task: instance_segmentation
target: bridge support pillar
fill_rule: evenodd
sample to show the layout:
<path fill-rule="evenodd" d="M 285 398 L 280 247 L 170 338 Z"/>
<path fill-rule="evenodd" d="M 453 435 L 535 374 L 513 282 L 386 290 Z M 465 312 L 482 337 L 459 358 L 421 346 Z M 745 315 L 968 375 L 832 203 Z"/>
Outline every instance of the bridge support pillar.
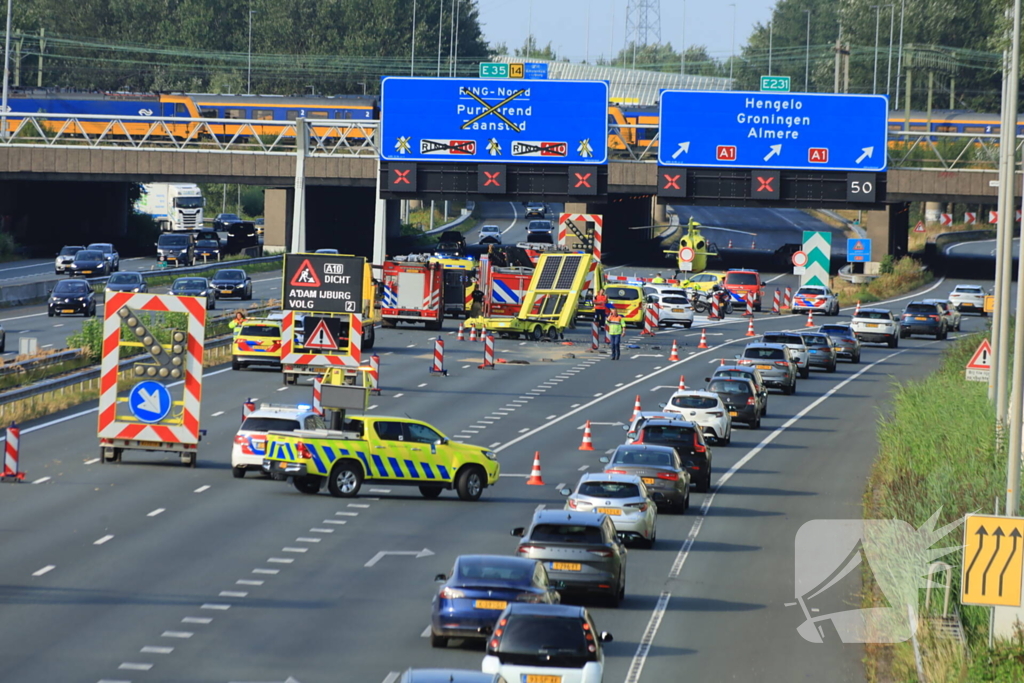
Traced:
<path fill-rule="evenodd" d="M 908 253 L 908 246 L 910 205 L 907 201 L 887 205 L 885 210 L 867 212 L 866 227 L 867 237 L 872 240 L 872 261 L 881 261 L 884 256 L 891 255 L 896 258 L 900 258 Z"/>
<path fill-rule="evenodd" d="M 630 228 L 646 227 L 656 223 L 654 198 L 648 194 L 637 195 L 629 194 L 610 194 L 606 203 L 565 203 L 565 213 L 586 213 L 604 215 L 603 240 L 603 260 L 606 265 L 622 264 L 626 263 L 647 264 L 665 262 L 665 258 L 658 243 L 650 239 L 650 232 Z"/>

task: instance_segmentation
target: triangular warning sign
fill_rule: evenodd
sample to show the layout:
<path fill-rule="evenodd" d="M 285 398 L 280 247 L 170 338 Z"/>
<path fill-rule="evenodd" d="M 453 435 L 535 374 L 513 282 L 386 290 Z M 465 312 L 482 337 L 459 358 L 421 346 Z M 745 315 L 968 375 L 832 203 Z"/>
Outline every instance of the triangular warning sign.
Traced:
<path fill-rule="evenodd" d="M 321 287 L 321 282 L 309 260 L 305 259 L 300 266 L 293 277 L 290 284 L 293 286 Z"/>
<path fill-rule="evenodd" d="M 991 362 L 992 348 L 989 341 L 986 339 L 981 343 L 969 362 L 966 367 L 968 369 L 987 370 L 991 370 Z"/>
<path fill-rule="evenodd" d="M 919 221 L 914 228 L 914 232 L 918 233 L 922 233 L 926 231 L 925 226 L 923 222 Z"/>
<path fill-rule="evenodd" d="M 309 337 L 303 341 L 303 347 L 327 350 L 338 350 L 338 344 L 328 327 L 326 319 L 321 319 Z"/>
<path fill-rule="evenodd" d="M 862 251 L 864 248 L 863 242 L 857 241 L 854 244 L 854 250 L 858 251 Z"/>

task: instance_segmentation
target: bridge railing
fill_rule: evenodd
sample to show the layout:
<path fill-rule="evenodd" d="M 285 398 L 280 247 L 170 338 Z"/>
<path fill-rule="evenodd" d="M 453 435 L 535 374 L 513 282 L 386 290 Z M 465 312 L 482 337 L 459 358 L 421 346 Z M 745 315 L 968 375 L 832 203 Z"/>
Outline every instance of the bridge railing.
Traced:
<path fill-rule="evenodd" d="M 62 147 L 119 148 L 144 151 L 163 150 L 243 154 L 295 154 L 295 125 L 293 121 L 135 116 L 70 115 L 65 113 L 25 113 L 11 112 L 6 115 L 6 128 L 0 124 L 0 147 L 22 146 L 51 148 Z M 377 138 L 379 120 L 307 119 L 307 127 L 310 135 L 309 152 L 310 156 L 349 156 L 378 157 Z"/>

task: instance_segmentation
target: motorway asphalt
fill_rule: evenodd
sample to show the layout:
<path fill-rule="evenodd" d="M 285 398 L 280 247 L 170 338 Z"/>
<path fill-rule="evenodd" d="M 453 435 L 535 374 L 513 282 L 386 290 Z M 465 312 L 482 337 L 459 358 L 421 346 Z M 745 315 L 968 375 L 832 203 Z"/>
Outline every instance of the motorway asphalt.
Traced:
<path fill-rule="evenodd" d="M 229 450 L 246 396 L 274 402 L 309 402 L 310 385 L 283 387 L 277 372 L 212 369 L 206 376 L 201 425 L 207 431 L 196 470 L 157 455 L 127 451 L 121 465 L 99 464 L 93 404 L 22 426 L 22 465 L 31 483 L 3 486 L 0 632 L 4 633 L 4 681 L 171 682 L 297 681 L 301 683 L 390 683 L 408 666 L 479 668 L 483 649 L 474 643 L 433 650 L 425 636 L 435 575 L 449 570 L 456 555 L 473 552 L 511 553 L 516 545 L 508 530 L 526 524 L 538 506 L 562 507 L 557 487 L 601 466 L 597 458 L 620 442 L 636 395 L 648 410 L 666 399 L 684 374 L 689 386 L 700 386 L 719 358 L 736 355 L 746 341 L 746 318 L 731 316 L 726 322 L 706 324 L 711 350 L 697 350 L 700 329 L 663 331 L 652 342 L 631 331 L 620 363 L 590 352 L 583 329 L 566 335 L 575 345 L 497 340 L 497 357 L 530 363 L 480 371 L 481 344 L 454 341 L 454 323 L 446 323 L 448 378 L 429 376 L 431 336 L 408 327 L 382 331 L 378 338 L 383 396 L 372 399 L 372 412 L 414 416 L 435 424 L 445 434 L 498 451 L 504 477 L 476 503 L 461 502 L 449 491 L 431 502 L 410 488 L 370 485 L 354 501 L 301 495 L 286 484 L 251 475 L 236 481 L 229 474 Z M 713 492 L 694 495 L 690 513 L 660 516 L 656 548 L 629 550 L 627 597 L 619 610 L 594 606 L 596 624 L 616 637 L 607 647 L 606 683 L 681 680 L 822 680 L 863 681 L 862 648 L 827 635 L 824 646 L 807 643 L 795 632 L 804 615 L 793 604 L 794 535 L 811 518 L 859 518 L 864 481 L 876 451 L 875 426 L 895 381 L 922 376 L 935 366 L 945 342 L 914 338 L 895 349 L 866 347 L 861 365 L 841 364 L 836 374 L 813 372 L 790 398 L 773 391 L 762 430 L 736 429 L 730 447 L 714 447 Z M 813 605 L 823 613 L 850 608 L 860 584 L 856 572 Z M 755 330 L 802 329 L 805 317 L 756 315 Z M 535 450 L 541 453 L 545 486 L 525 485 Z M 593 421 L 596 452 L 578 452 L 583 422 Z M 366 568 L 378 551 L 431 552 L 388 557 Z M 965 317 L 964 331 L 982 330 L 986 320 Z M 930 290 L 941 297 L 956 283 L 945 281 Z M 673 338 L 683 360 L 666 360 Z M 796 286 L 787 274 L 768 286 Z"/>
<path fill-rule="evenodd" d="M 731 239 L 735 248 L 774 251 L 786 244 L 801 243 L 803 230 L 824 231 L 833 233 L 832 246 L 834 253 L 846 253 L 846 233 L 799 209 L 785 209 L 706 207 L 686 205 L 673 205 L 681 223 L 685 225 L 691 216 L 701 223 L 709 238 L 718 244 L 719 250 L 726 250 Z"/>
<path fill-rule="evenodd" d="M 947 246 L 944 253 L 948 256 L 952 256 L 982 258 L 995 258 L 996 241 L 993 239 L 958 243 Z M 1020 238 L 1013 238 L 1013 255 L 1015 259 L 1019 256 L 1020 248 Z"/>
<path fill-rule="evenodd" d="M 7 285 L 25 284 L 31 282 L 59 279 L 67 276 L 54 274 L 54 259 L 27 259 L 0 264 L 0 286 Z M 130 257 L 121 259 L 121 271 L 128 271 L 137 270 L 144 271 L 156 268 L 158 263 L 155 257 Z"/>

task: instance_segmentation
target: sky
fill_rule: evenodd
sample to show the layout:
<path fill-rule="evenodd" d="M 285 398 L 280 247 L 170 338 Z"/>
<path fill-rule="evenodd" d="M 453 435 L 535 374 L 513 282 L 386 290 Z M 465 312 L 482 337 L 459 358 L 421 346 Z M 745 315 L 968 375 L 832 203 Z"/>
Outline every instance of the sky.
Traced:
<path fill-rule="evenodd" d="M 550 43 L 559 58 L 566 57 L 572 61 L 582 61 L 588 53 L 591 61 L 622 49 L 625 41 L 627 0 L 477 0 L 483 33 L 489 44 L 505 42 L 510 50 L 522 46 L 531 29 L 541 47 Z M 677 51 L 685 38 L 685 45 L 706 45 L 712 57 L 727 58 L 732 50 L 733 6 L 724 0 L 660 0 L 661 43 L 670 43 Z M 766 24 L 776 0 L 735 0 L 735 48 L 737 53 L 756 23 Z M 589 42 L 586 36 L 589 13 Z"/>

